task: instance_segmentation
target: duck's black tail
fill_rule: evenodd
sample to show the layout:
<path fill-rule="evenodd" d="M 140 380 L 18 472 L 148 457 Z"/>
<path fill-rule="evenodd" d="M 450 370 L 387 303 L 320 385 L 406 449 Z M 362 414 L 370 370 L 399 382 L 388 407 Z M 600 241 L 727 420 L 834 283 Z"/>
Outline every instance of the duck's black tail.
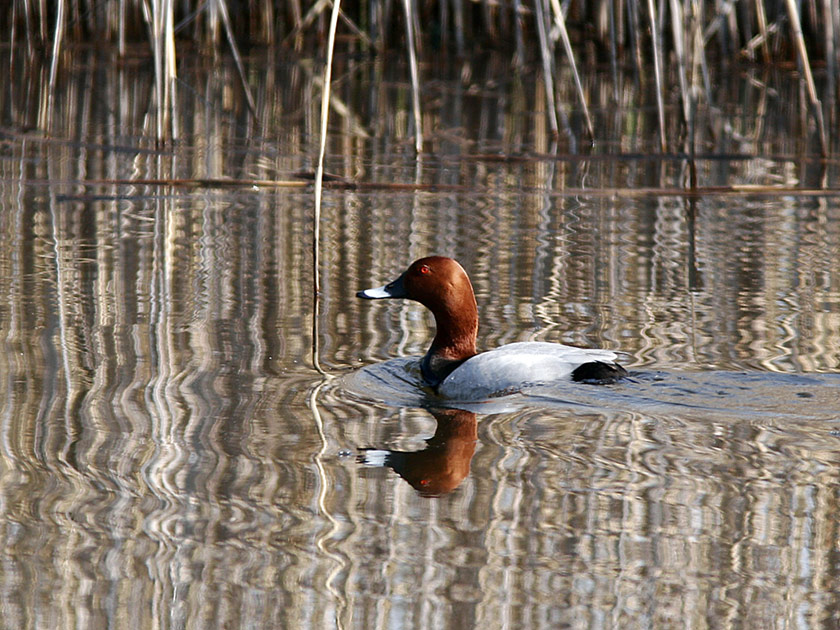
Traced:
<path fill-rule="evenodd" d="M 614 364 L 597 361 L 591 361 L 583 364 L 577 367 L 571 374 L 573 382 L 581 382 L 591 384 L 610 384 L 615 383 L 627 377 L 628 373 L 623 367 L 618 364 Z"/>

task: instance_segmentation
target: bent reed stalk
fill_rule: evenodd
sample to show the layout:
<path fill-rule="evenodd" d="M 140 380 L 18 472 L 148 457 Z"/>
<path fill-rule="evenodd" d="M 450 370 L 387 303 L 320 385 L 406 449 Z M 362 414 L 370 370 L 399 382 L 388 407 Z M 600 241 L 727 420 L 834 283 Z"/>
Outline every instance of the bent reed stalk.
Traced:
<path fill-rule="evenodd" d="M 840 76 L 840 0 L 787 1 L 775 4 L 771 15 L 764 0 L 751 0 L 734 12 L 731 4 L 707 0 L 672 0 L 660 3 L 636 0 L 572 0 L 562 4 L 554 0 L 477 0 L 472 3 L 442 0 L 404 0 L 402 12 L 390 0 L 366 2 L 343 2 L 340 11 L 340 40 L 350 53 L 398 54 L 408 65 L 418 152 L 422 149 L 421 100 L 422 63 L 453 51 L 461 57 L 490 48 L 509 52 L 512 66 L 528 60 L 542 64 L 547 113 L 553 134 L 559 135 L 558 115 L 565 119 L 558 97 L 562 64 L 570 64 L 582 114 L 591 129 L 585 91 L 577 70 L 596 60 L 635 67 L 642 82 L 654 81 L 662 150 L 680 149 L 665 134 L 665 116 L 679 115 L 687 128 L 696 99 L 709 97 L 708 90 L 698 90 L 696 72 L 708 73 L 708 64 L 718 62 L 723 69 L 738 56 L 751 64 L 798 64 L 822 154 L 831 149 L 822 108 L 834 122 Z M 54 86 L 64 55 L 73 53 L 72 43 L 111 41 L 122 56 L 128 42 L 146 41 L 153 53 L 156 78 L 157 135 L 162 140 L 178 136 L 170 113 L 175 97 L 177 43 L 186 39 L 219 55 L 229 50 L 239 71 L 242 91 L 253 112 L 253 100 L 239 51 L 242 46 L 267 46 L 292 49 L 300 54 L 322 55 L 331 0 L 146 0 L 33 2 L 13 0 L 0 9 L 0 31 L 13 46 L 23 44 L 30 54 L 16 56 L 25 63 L 41 49 L 51 58 L 50 85 Z M 681 103 L 678 114 L 667 113 L 662 94 L 678 92 Z M 817 62 L 827 75 L 821 95 L 811 65 Z M 665 37 L 664 25 L 671 23 L 671 37 Z"/>

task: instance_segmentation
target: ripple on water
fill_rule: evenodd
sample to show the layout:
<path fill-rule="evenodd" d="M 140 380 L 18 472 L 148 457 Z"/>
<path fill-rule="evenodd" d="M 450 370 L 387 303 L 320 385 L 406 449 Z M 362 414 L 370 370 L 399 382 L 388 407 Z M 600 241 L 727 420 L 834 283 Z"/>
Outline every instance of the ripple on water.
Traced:
<path fill-rule="evenodd" d="M 362 398 L 381 402 L 398 407 L 454 406 L 482 413 L 496 413 L 534 407 L 600 409 L 638 412 L 715 419 L 725 417 L 731 420 L 767 418 L 794 420 L 840 421 L 840 407 L 837 403 L 840 375 L 830 374 L 790 374 L 759 372 L 709 371 L 702 372 L 642 371 L 632 373 L 630 379 L 616 385 L 596 386 L 568 382 L 527 387 L 513 395 L 483 401 L 457 402 L 443 400 L 423 385 L 417 359 L 404 357 L 366 366 L 344 377 L 341 382 L 342 387 Z"/>

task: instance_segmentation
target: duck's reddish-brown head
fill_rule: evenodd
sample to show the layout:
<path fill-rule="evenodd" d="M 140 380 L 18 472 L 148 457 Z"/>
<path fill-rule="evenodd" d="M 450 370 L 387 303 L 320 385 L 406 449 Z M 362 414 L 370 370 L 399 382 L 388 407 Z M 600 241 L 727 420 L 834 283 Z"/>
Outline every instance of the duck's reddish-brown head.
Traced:
<path fill-rule="evenodd" d="M 450 258 L 439 256 L 432 256 L 417 260 L 402 274 L 395 280 L 384 286 L 357 292 L 357 297 L 368 299 L 403 298 L 417 301 L 436 313 L 448 311 L 453 315 L 468 317 L 476 312 L 475 298 L 471 283 L 465 271 L 458 262 Z"/>
<path fill-rule="evenodd" d="M 417 260 L 397 279 L 384 286 L 357 292 L 358 297 L 368 299 L 403 298 L 417 301 L 431 310 L 436 320 L 436 336 L 423 362 L 424 375 L 429 383 L 435 385 L 461 362 L 475 355 L 478 324 L 477 306 L 472 285 L 465 271 L 457 261 L 446 257 L 432 256 Z"/>

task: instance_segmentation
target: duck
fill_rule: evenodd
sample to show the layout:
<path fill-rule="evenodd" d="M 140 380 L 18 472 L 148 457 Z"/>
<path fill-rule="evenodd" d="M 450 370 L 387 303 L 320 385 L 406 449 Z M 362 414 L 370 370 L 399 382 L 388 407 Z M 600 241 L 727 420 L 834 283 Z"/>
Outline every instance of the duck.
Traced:
<path fill-rule="evenodd" d="M 617 363 L 618 354 L 611 350 L 582 348 L 547 342 L 517 342 L 482 352 L 477 352 L 478 308 L 472 284 L 464 268 L 454 259 L 442 256 L 430 256 L 416 260 L 398 277 L 384 286 L 357 291 L 357 297 L 368 300 L 391 299 L 406 299 L 418 302 L 430 310 L 434 317 L 436 329 L 432 344 L 420 361 L 420 371 L 424 385 L 443 398 L 465 400 L 492 398 L 520 392 L 528 387 L 565 382 L 589 384 L 614 384 L 629 376 L 627 370 Z"/>

